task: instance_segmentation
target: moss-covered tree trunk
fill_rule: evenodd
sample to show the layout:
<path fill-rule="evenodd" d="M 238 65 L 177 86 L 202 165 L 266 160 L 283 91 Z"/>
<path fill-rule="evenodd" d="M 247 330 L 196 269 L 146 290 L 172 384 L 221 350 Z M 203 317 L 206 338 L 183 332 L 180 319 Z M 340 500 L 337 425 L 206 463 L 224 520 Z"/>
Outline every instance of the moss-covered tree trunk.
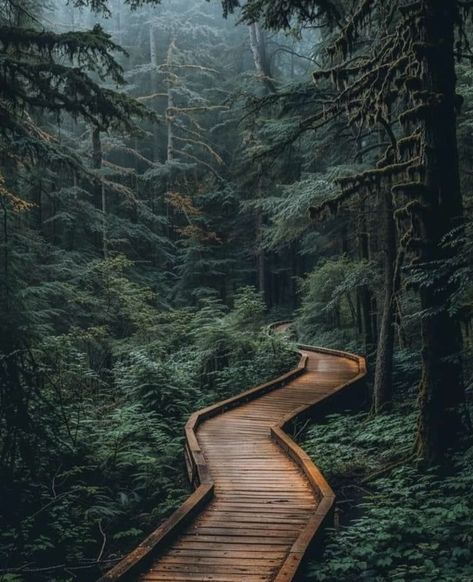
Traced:
<path fill-rule="evenodd" d="M 422 349 L 422 376 L 419 398 L 420 413 L 418 429 L 417 452 L 429 465 L 441 461 L 449 448 L 456 446 L 461 428 L 461 410 L 464 398 L 461 362 L 459 356 L 462 345 L 460 325 L 448 312 L 449 299 L 454 288 L 448 263 L 453 251 L 445 247 L 442 240 L 462 219 L 462 199 L 460 190 L 456 130 L 456 84 L 454 58 L 454 35 L 456 12 L 456 3 L 449 0 L 421 0 L 417 13 L 419 41 L 415 46 L 420 53 L 422 87 L 428 94 L 428 107 L 422 110 L 423 142 L 422 152 L 423 176 L 420 200 L 413 217 L 413 231 L 419 245 L 418 260 L 426 280 L 420 285 L 420 296 L 423 317 L 421 323 Z"/>

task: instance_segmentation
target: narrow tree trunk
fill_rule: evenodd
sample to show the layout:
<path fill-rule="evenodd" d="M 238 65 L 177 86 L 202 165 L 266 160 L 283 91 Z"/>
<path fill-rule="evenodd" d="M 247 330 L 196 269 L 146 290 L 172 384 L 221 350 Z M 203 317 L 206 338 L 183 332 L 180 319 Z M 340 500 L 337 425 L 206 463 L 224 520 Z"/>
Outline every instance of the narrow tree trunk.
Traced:
<path fill-rule="evenodd" d="M 102 253 L 104 258 L 108 258 L 108 244 L 107 221 L 107 208 L 105 187 L 102 183 L 101 190 L 101 200 L 102 222 Z"/>
<path fill-rule="evenodd" d="M 341 230 L 341 234 L 339 242 L 340 242 L 340 251 L 342 255 L 348 255 L 350 248 L 349 239 L 349 235 L 348 226 L 345 214 L 340 214 L 342 223 Z"/>
<path fill-rule="evenodd" d="M 76 229 L 76 225 L 72 224 L 69 229 L 67 235 L 67 240 L 66 244 L 69 251 L 73 251 L 75 249 Z M 72 174 L 72 184 L 74 189 L 76 190 L 78 186 L 78 178 L 77 171 L 73 169 Z"/>
<path fill-rule="evenodd" d="M 168 93 L 168 105 L 167 128 L 167 161 L 172 161 L 174 157 L 174 139 L 173 116 L 174 100 L 173 96 L 173 92 L 172 88 L 169 88 Z"/>
<path fill-rule="evenodd" d="M 123 36 L 122 17 L 122 12 L 123 6 L 121 2 L 120 2 L 113 7 L 113 13 L 115 17 L 115 32 L 116 40 L 119 45 L 123 45 L 122 44 L 124 40 Z"/>
<path fill-rule="evenodd" d="M 266 44 L 263 32 L 258 23 L 254 23 L 249 26 L 249 33 L 250 47 L 253 57 L 254 64 L 258 75 L 261 79 L 266 93 L 272 93 L 277 90 L 271 78 L 271 74 L 266 52 Z M 267 293 L 266 284 L 266 266 L 265 253 L 261 243 L 262 233 L 262 217 L 259 211 L 256 218 L 257 270 L 258 290 L 266 297 Z M 258 189 L 260 195 L 261 193 L 262 169 L 261 164 L 259 170 Z"/>
<path fill-rule="evenodd" d="M 102 214 L 102 225 L 100 234 L 97 241 L 98 245 L 101 249 L 102 254 L 105 259 L 108 255 L 107 226 L 107 221 L 106 194 L 104 185 L 102 182 L 98 182 L 95 187 L 95 207 L 100 210 Z M 101 170 L 103 162 L 103 156 L 100 132 L 99 128 L 94 128 L 92 135 L 92 143 L 93 151 L 92 156 L 93 168 L 98 171 Z"/>
<path fill-rule="evenodd" d="M 174 132 L 175 106 L 173 90 L 173 80 L 171 67 L 173 60 L 173 50 L 175 46 L 175 40 L 171 39 L 166 55 L 167 75 L 166 84 L 167 82 L 167 106 L 165 118 L 166 122 L 167 132 L 166 162 L 172 162 L 174 158 Z M 175 231 L 173 227 L 173 212 L 167 197 L 165 198 L 167 226 L 167 236 L 172 240 L 175 235 Z M 167 178 L 167 193 L 171 192 L 173 188 L 172 178 Z"/>
<path fill-rule="evenodd" d="M 357 332 L 360 337 L 362 336 L 363 332 L 362 315 L 362 311 L 361 298 L 359 293 L 357 293 L 356 302 L 356 314 Z"/>
<path fill-rule="evenodd" d="M 172 161 L 174 157 L 174 130 L 173 125 L 175 113 L 175 107 L 173 89 L 173 83 L 171 71 L 171 67 L 173 59 L 174 40 L 172 40 L 169 46 L 166 59 L 167 69 L 169 73 L 167 81 L 168 87 L 168 96 L 166 117 L 167 133 L 167 161 Z"/>
<path fill-rule="evenodd" d="M 156 30 L 152 23 L 150 24 L 149 31 L 150 57 L 150 63 L 151 67 L 150 76 L 150 89 L 152 95 L 158 93 L 158 52 L 156 38 Z M 154 124 L 152 129 L 153 133 L 153 161 L 158 161 L 159 157 L 159 142 L 157 128 L 156 124 Z M 151 103 L 155 103 L 154 99 Z"/>
<path fill-rule="evenodd" d="M 259 211 L 256 218 L 257 250 L 256 260 L 257 264 L 257 282 L 258 290 L 264 297 L 266 293 L 265 258 L 264 250 L 262 247 L 261 232 L 262 234 L 262 217 Z"/>
<path fill-rule="evenodd" d="M 8 219 L 7 206 L 2 200 L 1 204 L 2 212 L 3 240 L 3 251 L 2 255 L 3 261 L 3 283 L 2 288 L 1 299 L 4 299 L 5 309 L 8 310 L 9 286 L 9 242 Z"/>
<path fill-rule="evenodd" d="M 293 242 L 290 247 L 291 257 L 291 269 L 290 288 L 291 300 L 290 302 L 294 310 L 297 306 L 298 290 L 297 279 L 299 275 L 299 261 L 298 250 L 296 245 L 297 243 Z"/>
<path fill-rule="evenodd" d="M 258 75 L 261 79 L 268 93 L 273 93 L 276 91 L 276 87 L 272 78 L 269 63 L 266 52 L 266 40 L 263 32 L 259 24 L 256 22 L 249 26 L 249 32 L 250 48 L 252 53 L 256 71 Z"/>
<path fill-rule="evenodd" d="M 431 103 L 423 121 L 424 192 L 421 198 L 422 207 L 413 215 L 415 232 L 421 241 L 418 258 L 419 264 L 426 274 L 435 277 L 435 284 L 420 285 L 420 297 L 423 316 L 421 322 L 422 352 L 422 377 L 419 396 L 420 415 L 418 427 L 417 451 L 426 464 L 434 464 L 443 460 L 448 449 L 457 446 L 462 424 L 462 410 L 464 402 L 464 389 L 460 356 L 462 341 L 459 323 L 449 314 L 448 305 L 454 287 L 448 262 L 454 251 L 445 248 L 442 241 L 452 228 L 461 224 L 463 212 L 459 178 L 456 130 L 456 110 L 454 48 L 454 33 L 457 5 L 449 0 L 423 0 L 419 5 L 420 26 L 418 41 L 428 47 L 423 53 L 421 74 L 424 88 L 430 96 Z M 439 264 L 446 271 L 439 277 Z"/>
<path fill-rule="evenodd" d="M 361 327 L 363 331 L 363 336 L 366 353 L 373 352 L 375 341 L 375 333 L 372 326 L 373 322 L 372 314 L 373 302 L 372 293 L 368 285 L 362 285 L 358 291 L 359 299 L 361 310 Z M 360 259 L 368 261 L 370 260 L 369 238 L 367 228 L 367 223 L 365 213 L 365 201 L 361 199 L 359 209 L 358 232 L 358 239 L 359 255 Z"/>
<path fill-rule="evenodd" d="M 392 399 L 392 375 L 394 344 L 394 283 L 396 252 L 396 243 L 395 226 L 393 212 L 393 197 L 391 191 L 388 187 L 382 195 L 382 216 L 384 289 L 382 315 L 377 347 L 373 396 L 374 412 L 378 414 L 390 406 Z"/>

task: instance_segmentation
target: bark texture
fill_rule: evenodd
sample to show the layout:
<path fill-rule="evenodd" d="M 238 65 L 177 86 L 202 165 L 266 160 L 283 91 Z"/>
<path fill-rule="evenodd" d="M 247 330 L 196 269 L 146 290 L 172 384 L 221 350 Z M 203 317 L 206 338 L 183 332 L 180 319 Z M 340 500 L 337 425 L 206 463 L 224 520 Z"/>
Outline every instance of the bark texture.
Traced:
<path fill-rule="evenodd" d="M 461 411 L 464 400 L 464 390 L 460 357 L 462 341 L 459 323 L 448 312 L 449 299 L 454 289 L 448 262 L 453 251 L 445 247 L 442 239 L 456 226 L 461 224 L 463 212 L 459 178 L 456 130 L 456 108 L 454 52 L 454 38 L 456 7 L 450 0 L 424 0 L 420 3 L 419 18 L 419 29 L 420 41 L 423 45 L 422 74 L 422 83 L 430 98 L 430 106 L 426 112 L 423 124 L 424 189 L 420 207 L 414 217 L 414 229 L 420 240 L 418 259 L 421 267 L 427 276 L 431 273 L 435 284 L 421 284 L 420 296 L 423 315 L 421 325 L 422 347 L 422 377 L 419 396 L 420 412 L 417 441 L 417 451 L 423 460 L 431 465 L 443 460 L 448 449 L 457 445 L 462 424 Z M 439 276 L 439 267 L 443 273 Z"/>

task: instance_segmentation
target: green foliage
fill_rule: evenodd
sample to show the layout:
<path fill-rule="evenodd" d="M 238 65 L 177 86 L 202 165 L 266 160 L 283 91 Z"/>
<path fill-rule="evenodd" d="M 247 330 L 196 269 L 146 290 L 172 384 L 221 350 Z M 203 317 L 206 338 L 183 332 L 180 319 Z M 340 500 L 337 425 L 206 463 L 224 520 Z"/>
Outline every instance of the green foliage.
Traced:
<path fill-rule="evenodd" d="M 222 4 L 224 8 L 225 14 L 233 12 L 238 7 L 243 6 L 243 18 L 248 22 L 253 22 L 261 19 L 268 27 L 276 29 L 284 29 L 289 28 L 292 19 L 297 18 L 306 23 L 316 21 L 320 18 L 327 17 L 331 20 L 337 20 L 340 18 L 339 3 L 332 0 L 298 0 L 295 2 L 288 3 L 283 0 L 272 1 L 270 0 L 248 0 L 242 4 L 239 0 L 222 0 Z"/>
<path fill-rule="evenodd" d="M 335 346 L 341 342 L 348 343 L 356 340 L 356 292 L 360 287 L 368 285 L 376 288 L 373 279 L 373 265 L 366 261 L 353 261 L 345 255 L 337 259 L 331 259 L 319 264 L 301 283 L 302 304 L 299 310 L 297 319 L 302 340 L 306 342 L 320 345 Z"/>
<path fill-rule="evenodd" d="M 111 15 L 110 7 L 111 1 L 109 0 L 71 0 L 72 5 L 79 8 L 88 7 L 94 12 L 103 13 L 109 16 Z M 131 9 L 135 9 L 143 5 L 148 4 L 159 4 L 162 0 L 124 0 L 126 4 L 130 6 Z"/>
<path fill-rule="evenodd" d="M 366 414 L 351 414 L 347 412 L 328 416 L 326 422 L 314 425 L 307 432 L 304 438 L 304 446 L 316 460 L 317 464 L 331 482 L 353 476 L 364 476 L 374 471 L 384 464 L 388 464 L 410 449 L 415 433 L 415 412 L 412 406 L 400 407 L 396 414 L 384 415 L 373 418 Z M 405 419 L 404 423 L 399 423 L 399 418 L 403 414 Z"/>
<path fill-rule="evenodd" d="M 473 577 L 472 561 L 473 547 L 473 448 L 457 456 L 451 474 L 443 475 L 434 470 L 422 472 L 408 460 L 415 434 L 416 414 L 414 402 L 397 404 L 392 412 L 372 419 L 364 414 L 340 414 L 329 417 L 326 423 L 314 426 L 308 432 L 303 444 L 331 481 L 342 486 L 346 496 L 353 496 L 357 499 L 352 518 L 343 520 L 341 530 L 329 532 L 326 548 L 322 559 L 309 565 L 307 571 L 307 579 L 316 581 L 355 580 L 386 580 L 434 582 L 449 582 L 469 580 Z M 367 479 L 358 490 L 358 485 L 363 478 Z M 376 476 L 384 467 L 388 469 Z M 355 495 L 362 491 L 361 499 Z"/>
<path fill-rule="evenodd" d="M 334 168 L 328 175 L 320 174 L 315 174 L 300 181 L 295 182 L 289 186 L 282 186 L 278 196 L 269 196 L 264 198 L 249 201 L 248 207 L 257 209 L 269 215 L 270 225 L 266 230 L 264 242 L 267 248 L 277 248 L 288 245 L 292 242 L 298 240 L 313 228 L 313 224 L 308 213 L 308 208 L 313 205 L 332 197 L 336 191 L 335 178 L 343 173 L 343 168 Z"/>
<path fill-rule="evenodd" d="M 114 124 L 129 130 L 133 129 L 132 117 L 154 117 L 141 103 L 128 98 L 125 94 L 100 85 L 92 76 L 104 80 L 109 79 L 116 84 L 124 83 L 122 68 L 111 54 L 119 48 L 98 24 L 91 31 L 60 33 L 39 31 L 22 27 L 0 26 L 0 113 L 2 120 L 2 139 L 14 152 L 19 146 L 22 152 L 28 152 L 30 158 L 46 150 L 52 156 L 56 150 L 50 136 L 39 128 L 34 122 L 18 113 L 18 107 L 26 107 L 59 114 L 66 113 L 105 129 Z M 80 167 L 80 162 L 76 159 L 74 164 Z M 69 159 L 63 152 L 63 160 Z"/>
<path fill-rule="evenodd" d="M 293 366 L 297 358 L 287 341 L 266 333 L 267 305 L 285 318 L 296 312 L 301 339 L 307 342 L 356 350 L 361 346 L 365 314 L 372 315 L 374 336 L 381 303 L 382 236 L 377 196 L 354 200 L 338 209 L 339 179 L 359 172 L 379 155 L 379 131 L 351 131 L 343 112 L 333 120 L 324 117 L 337 98 L 328 82 L 312 83 L 312 69 L 322 67 L 331 33 L 312 29 L 344 19 L 345 2 L 326 0 L 275 1 L 137 0 L 5 0 L 0 3 L 0 363 L 0 580 L 45 582 L 90 581 L 161 522 L 188 495 L 182 453 L 184 423 L 192 411 L 274 377 Z M 411 550 L 421 551 L 430 526 L 439 549 L 446 545 L 437 526 L 417 508 L 434 509 L 429 487 L 439 492 L 438 506 L 455 514 L 462 493 L 470 510 L 470 496 L 463 483 L 467 459 L 443 483 L 432 473 L 424 477 L 407 463 L 386 478 L 370 482 L 366 519 L 345 528 L 329 547 L 328 562 L 316 570 L 322 579 L 363 579 L 363 564 L 385 577 L 411 563 L 423 577 L 435 571 L 441 581 L 448 564 L 463 577 L 467 555 L 448 553 L 443 564 L 424 549 L 433 566 L 417 555 L 411 559 L 401 531 L 405 526 Z M 306 444 L 335 483 L 360 478 L 394 461 L 411 446 L 416 417 L 410 404 L 376 420 L 362 416 L 337 416 L 310 431 Z M 445 265 L 436 264 L 433 274 L 401 268 L 401 286 L 396 301 L 396 343 L 394 385 L 404 399 L 413 398 L 419 374 L 419 302 L 405 284 L 408 279 L 434 288 Z M 463 323 L 467 379 L 471 369 L 471 227 L 467 224 L 445 239 L 457 291 L 448 307 Z M 459 64 L 459 89 L 465 100 L 459 127 L 467 215 L 471 213 L 472 95 L 470 68 Z M 247 24 L 256 20 L 265 28 L 290 28 L 287 34 L 260 30 L 261 56 L 272 78 L 262 78 L 250 46 Z M 441 513 L 457 548 L 459 538 L 456 521 Z M 412 528 L 401 502 L 409 494 L 414 499 Z M 362 310 L 361 291 L 370 291 L 372 303 Z M 326 214 L 314 217 L 309 210 L 326 203 Z M 367 529 L 366 546 L 357 542 Z M 396 477 L 401 485 L 397 491 L 390 485 Z M 221 20 L 221 3 L 229 19 Z"/>
<path fill-rule="evenodd" d="M 180 504 L 188 493 L 183 464 L 183 425 L 194 410 L 279 375 L 295 364 L 297 356 L 283 339 L 269 335 L 264 329 L 265 309 L 260 296 L 248 287 L 240 291 L 231 310 L 216 299 L 206 299 L 199 308 L 163 312 L 156 307 L 153 292 L 129 279 L 130 261 L 119 256 L 83 266 L 81 277 L 69 281 L 66 291 L 69 303 L 76 302 L 78 311 L 68 314 L 67 332 L 51 335 L 57 317 L 47 309 L 42 310 L 49 318 L 49 334 L 34 343 L 34 376 L 29 379 L 41 389 L 35 391 L 29 385 L 28 406 L 34 425 L 35 436 L 28 443 L 35 451 L 34 463 L 23 449 L 13 458 L 14 474 L 3 470 L 2 496 L 10 500 L 11 513 L 4 507 L 2 538 L 2 561 L 14 569 L 26 561 L 44 569 L 44 579 L 51 580 L 49 568 L 60 554 L 68 566 L 84 568 L 85 579 L 97 576 L 90 556 L 99 555 L 105 531 L 107 555 L 119 548 L 129 548 Z M 9 428 L 4 416 L 0 416 L 0 429 L 4 438 Z M 66 574 L 57 571 L 54 579 L 61 582 L 68 579 Z M 49 299 L 56 302 L 54 293 Z"/>

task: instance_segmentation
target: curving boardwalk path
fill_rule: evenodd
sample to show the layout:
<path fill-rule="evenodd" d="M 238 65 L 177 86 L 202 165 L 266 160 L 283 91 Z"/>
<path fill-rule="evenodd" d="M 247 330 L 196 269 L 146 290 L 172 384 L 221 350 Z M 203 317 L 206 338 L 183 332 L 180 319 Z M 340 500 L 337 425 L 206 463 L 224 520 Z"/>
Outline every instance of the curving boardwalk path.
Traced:
<path fill-rule="evenodd" d="M 301 349 L 302 357 L 307 356 L 305 372 L 282 387 L 202 422 L 196 429 L 197 440 L 207 464 L 214 487 L 212 500 L 188 524 L 179 528 L 179 532 L 146 568 L 143 572 L 125 579 L 138 582 L 191 581 L 237 582 L 280 581 L 292 580 L 295 573 L 288 558 L 292 555 L 298 566 L 305 548 L 299 553 L 294 549 L 303 535 L 313 537 L 313 521 L 322 497 L 311 480 L 274 440 L 270 429 L 285 417 L 312 405 L 360 375 L 360 367 L 357 361 L 328 353 L 320 353 Z M 103 580 L 123 580 L 112 576 Z"/>

